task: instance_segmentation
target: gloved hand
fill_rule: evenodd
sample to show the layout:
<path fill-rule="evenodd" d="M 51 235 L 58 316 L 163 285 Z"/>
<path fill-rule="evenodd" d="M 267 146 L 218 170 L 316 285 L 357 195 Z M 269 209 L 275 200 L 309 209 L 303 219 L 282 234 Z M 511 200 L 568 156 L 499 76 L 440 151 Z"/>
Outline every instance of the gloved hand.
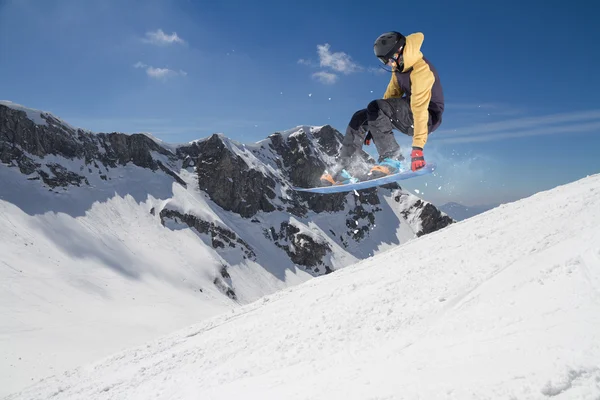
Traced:
<path fill-rule="evenodd" d="M 418 170 L 422 168 L 426 165 L 423 154 L 423 149 L 418 147 L 414 147 L 412 148 L 411 157 L 411 169 L 413 172 Z"/>

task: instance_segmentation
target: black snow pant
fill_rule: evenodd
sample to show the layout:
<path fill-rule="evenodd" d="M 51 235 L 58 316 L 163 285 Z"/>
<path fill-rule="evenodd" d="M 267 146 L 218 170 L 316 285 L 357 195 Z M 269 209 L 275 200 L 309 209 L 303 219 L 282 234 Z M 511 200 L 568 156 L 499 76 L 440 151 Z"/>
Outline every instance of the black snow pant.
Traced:
<path fill-rule="evenodd" d="M 376 99 L 368 104 L 367 108 L 357 111 L 352 117 L 347 128 L 340 153 L 341 163 L 343 167 L 352 163 L 352 159 L 362 148 L 367 133 L 369 131 L 378 153 L 380 161 L 387 157 L 401 158 L 400 147 L 395 138 L 393 132 L 394 128 L 403 133 L 410 136 L 414 135 L 413 117 L 409 102 L 406 98 Z"/>

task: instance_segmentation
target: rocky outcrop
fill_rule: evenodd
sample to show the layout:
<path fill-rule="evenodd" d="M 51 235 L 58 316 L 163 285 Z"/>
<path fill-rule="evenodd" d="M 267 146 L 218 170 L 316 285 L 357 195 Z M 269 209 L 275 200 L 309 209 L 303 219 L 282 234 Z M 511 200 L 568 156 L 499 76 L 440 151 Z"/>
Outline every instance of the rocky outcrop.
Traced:
<path fill-rule="evenodd" d="M 153 157 L 153 152 L 175 160 L 174 155 L 144 134 L 100 133 L 95 134 L 81 129 L 75 129 L 49 114 L 40 114 L 46 124 L 37 124 L 28 117 L 26 112 L 0 104 L 0 161 L 6 164 L 17 166 L 23 174 L 30 175 L 36 173 L 50 187 L 89 184 L 81 171 L 72 171 L 55 163 L 43 161 L 49 155 L 59 156 L 71 160 L 83 160 L 84 164 L 97 169 L 115 168 L 129 163 L 155 171 L 160 169 L 175 179 L 179 184 L 186 184 L 175 172 Z"/>
<path fill-rule="evenodd" d="M 381 211 L 381 208 L 377 207 L 367 210 L 364 205 L 357 205 L 355 208 L 349 211 L 346 221 L 346 226 L 348 229 L 348 235 L 355 241 L 359 242 L 366 237 L 375 224 L 375 216 L 377 212 Z"/>
<path fill-rule="evenodd" d="M 14 109 L 0 104 L 0 156 L 5 163 L 11 160 L 11 157 L 25 152 L 38 157 L 43 157 L 48 154 L 59 154 L 71 159 L 76 157 L 83 158 L 85 154 L 85 148 L 80 140 L 80 134 L 84 135 L 83 131 L 76 131 L 64 125 L 50 115 L 42 115 L 47 124 L 39 125 L 30 120 L 24 111 Z"/>
<path fill-rule="evenodd" d="M 295 186 L 302 187 L 312 187 L 319 184 L 319 178 L 326 165 L 315 153 L 315 147 L 307 133 L 302 131 L 297 134 L 290 136 L 287 141 L 284 140 L 281 133 L 276 133 L 269 136 L 271 148 L 282 158 L 283 163 L 282 168 L 286 169 L 287 174 L 291 183 Z"/>
<path fill-rule="evenodd" d="M 433 205 L 420 199 L 419 199 L 413 204 L 404 208 L 401 212 L 405 219 L 418 219 L 420 223 L 421 229 L 416 232 L 417 237 L 439 230 L 455 222 L 451 217 L 442 212 Z M 400 191 L 395 197 L 396 202 L 401 203 L 409 194 Z"/>
<path fill-rule="evenodd" d="M 39 173 L 44 182 L 49 186 L 53 188 L 58 186 L 65 187 L 71 185 L 80 187 L 84 182 L 87 185 L 89 185 L 88 179 L 84 177 L 68 170 L 64 167 L 59 164 L 53 163 L 47 163 L 46 165 L 49 169 L 53 175 L 51 175 L 46 172 L 42 170 L 39 170 Z"/>
<path fill-rule="evenodd" d="M 303 266 L 317 273 L 323 272 L 328 273 L 332 272 L 329 266 L 325 264 L 324 258 L 331 250 L 330 246 L 324 241 L 318 241 L 306 233 L 302 233 L 299 228 L 287 222 L 282 222 L 278 230 L 272 226 L 269 230 L 265 230 L 265 236 L 273 241 L 276 246 L 284 250 L 295 264 Z M 318 267 L 321 266 L 322 270 Z"/>
<path fill-rule="evenodd" d="M 214 281 L 213 282 L 216 287 L 224 294 L 233 300 L 237 300 L 237 296 L 235 292 L 224 280 L 219 277 L 215 277 Z"/>
<path fill-rule="evenodd" d="M 222 265 L 219 271 L 220 276 L 216 276 L 213 283 L 221 292 L 233 300 L 237 300 L 237 296 L 235 292 L 232 287 L 232 282 L 231 277 L 228 272 L 226 265 Z"/>
<path fill-rule="evenodd" d="M 276 182 L 274 178 L 256 169 L 250 167 L 246 161 L 227 147 L 222 136 L 215 134 L 205 141 L 199 142 L 182 151 L 182 153 L 196 158 L 195 165 L 199 188 L 207 193 L 215 203 L 226 210 L 234 212 L 248 218 L 260 211 L 271 212 L 277 208 L 270 202 L 276 197 L 275 192 Z"/>
<path fill-rule="evenodd" d="M 434 232 L 447 226 L 454 222 L 452 218 L 442 212 L 430 203 L 423 202 L 422 200 L 418 200 L 414 206 L 421 209 L 420 215 L 422 228 L 417 234 L 420 238 L 420 236 Z"/>
<path fill-rule="evenodd" d="M 234 232 L 210 222 L 205 221 L 191 214 L 184 214 L 178 211 L 165 208 L 161 210 L 159 214 L 162 224 L 165 225 L 165 220 L 170 219 L 185 224 L 191 228 L 195 229 L 198 233 L 210 236 L 212 247 L 216 249 L 233 248 L 239 248 L 246 258 L 256 260 L 256 255 L 252 248 Z"/>
<path fill-rule="evenodd" d="M 317 139 L 317 143 L 321 150 L 327 155 L 331 157 L 335 157 L 338 156 L 342 141 L 343 141 L 343 135 L 333 127 L 329 125 L 325 125 L 318 130 L 313 132 L 313 136 Z M 367 152 L 363 154 L 365 159 L 368 158 Z"/>

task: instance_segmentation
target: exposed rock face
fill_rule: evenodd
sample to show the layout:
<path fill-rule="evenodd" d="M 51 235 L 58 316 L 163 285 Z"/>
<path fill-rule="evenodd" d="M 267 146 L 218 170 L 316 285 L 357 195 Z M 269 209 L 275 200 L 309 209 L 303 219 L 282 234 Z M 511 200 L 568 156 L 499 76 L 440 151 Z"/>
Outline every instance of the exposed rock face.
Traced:
<path fill-rule="evenodd" d="M 275 133 L 269 137 L 271 141 L 271 146 L 275 151 L 282 158 L 283 164 L 282 168 L 286 169 L 291 183 L 295 186 L 302 187 L 311 187 L 319 184 L 319 178 L 326 165 L 318 156 L 314 151 L 315 147 L 306 133 L 297 134 L 289 137 L 286 142 L 280 133 Z"/>
<path fill-rule="evenodd" d="M 296 264 L 308 267 L 315 272 L 321 272 L 318 267 L 322 265 L 324 270 L 327 274 L 332 270 L 324 263 L 323 259 L 327 253 L 332 251 L 327 243 L 322 243 L 317 241 L 310 236 L 304 233 L 297 227 L 284 221 L 280 226 L 278 231 L 275 227 L 271 227 L 265 235 L 271 238 L 276 245 L 284 250 L 292 260 Z"/>
<path fill-rule="evenodd" d="M 357 205 L 355 208 L 349 211 L 348 216 L 349 217 L 346 221 L 346 226 L 349 230 L 350 235 L 354 240 L 359 241 L 365 237 L 375 223 L 375 212 L 382 210 L 378 207 L 371 211 L 366 210 L 363 205 Z"/>
<path fill-rule="evenodd" d="M 85 164 L 100 169 L 100 164 L 105 168 L 115 168 L 129 163 L 155 171 L 161 169 L 171 176 L 181 184 L 185 185 L 178 175 L 152 156 L 152 152 L 173 158 L 171 153 L 147 136 L 142 134 L 100 133 L 96 134 L 71 127 L 49 114 L 40 116 L 46 121 L 46 125 L 38 125 L 28 118 L 27 113 L 0 104 L 0 161 L 5 164 L 16 165 L 23 174 L 30 175 L 36 173 L 50 187 L 89 184 L 80 171 L 72 171 L 63 166 L 42 160 L 49 155 L 60 156 L 71 160 L 76 159 L 83 160 Z"/>
<path fill-rule="evenodd" d="M 49 186 L 54 188 L 58 186 L 65 187 L 71 185 L 76 186 L 80 186 L 84 183 L 87 185 L 89 185 L 88 179 L 84 177 L 68 170 L 64 167 L 59 164 L 53 163 L 47 163 L 46 165 L 50 170 L 53 176 L 42 170 L 38 171 L 43 181 Z"/>
<path fill-rule="evenodd" d="M 447 226 L 454 222 L 452 218 L 442 212 L 430 203 L 425 202 L 421 200 L 417 200 L 413 205 L 404 209 L 402 213 L 405 218 L 409 218 L 409 216 L 415 216 L 420 219 L 421 225 L 421 229 L 415 234 L 419 237 L 426 234 L 434 232 Z M 401 202 L 403 197 L 407 197 L 407 193 L 400 193 L 395 198 L 396 202 Z"/>
<path fill-rule="evenodd" d="M 252 169 L 244 159 L 232 151 L 226 146 L 222 137 L 215 134 L 205 141 L 195 144 L 192 149 L 183 150 L 182 154 L 190 155 L 196 154 L 195 164 L 198 177 L 199 188 L 209 194 L 212 200 L 225 210 L 232 211 L 246 217 L 251 217 L 259 211 L 271 212 L 276 209 L 270 201 L 276 197 L 274 191 L 276 183 L 273 177 L 266 175 L 255 169 Z"/>
<path fill-rule="evenodd" d="M 219 277 L 216 277 L 213 282 L 218 289 L 223 293 L 230 298 L 234 300 L 237 300 L 237 296 L 235 292 L 224 280 Z"/>
<path fill-rule="evenodd" d="M 159 215 L 164 226 L 166 219 L 170 219 L 184 223 L 190 227 L 195 229 L 199 233 L 211 236 L 211 244 L 214 249 L 229 247 L 232 248 L 239 248 L 244 254 L 244 258 L 256 259 L 256 255 L 250 245 L 240 238 L 235 232 L 203 220 L 193 215 L 188 214 L 184 214 L 178 211 L 167 209 L 162 209 Z"/>
<path fill-rule="evenodd" d="M 430 233 L 434 232 L 447 226 L 453 222 L 452 218 L 444 214 L 438 209 L 430 203 L 426 203 L 420 200 L 416 203 L 418 203 L 418 207 L 422 209 L 420 215 L 422 222 L 422 229 L 417 232 L 417 236 L 421 236 Z"/>
<path fill-rule="evenodd" d="M 313 135 L 317 140 L 318 145 L 326 155 L 333 157 L 338 155 L 341 144 L 343 140 L 343 135 L 338 131 L 329 125 L 324 125 L 320 130 L 316 131 Z M 362 155 L 365 159 L 369 156 L 365 153 Z"/>

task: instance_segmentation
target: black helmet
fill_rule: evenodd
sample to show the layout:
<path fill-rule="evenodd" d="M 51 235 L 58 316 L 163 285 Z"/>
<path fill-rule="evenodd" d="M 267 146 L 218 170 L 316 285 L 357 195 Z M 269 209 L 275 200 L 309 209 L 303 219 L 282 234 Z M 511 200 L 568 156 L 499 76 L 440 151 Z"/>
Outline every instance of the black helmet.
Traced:
<path fill-rule="evenodd" d="M 403 49 L 406 42 L 406 38 L 399 32 L 392 31 L 383 34 L 379 36 L 376 40 L 374 44 L 374 52 L 376 56 L 383 64 L 387 64 L 393 55 L 398 51 Z M 400 60 L 396 60 L 399 68 L 404 63 Z"/>

